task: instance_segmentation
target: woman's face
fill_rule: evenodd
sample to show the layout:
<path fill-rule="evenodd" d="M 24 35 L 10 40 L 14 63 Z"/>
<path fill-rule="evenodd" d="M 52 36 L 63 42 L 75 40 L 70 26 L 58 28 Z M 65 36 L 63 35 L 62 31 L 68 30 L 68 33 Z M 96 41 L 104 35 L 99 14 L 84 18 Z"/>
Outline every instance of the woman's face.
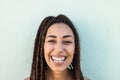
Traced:
<path fill-rule="evenodd" d="M 52 71 L 62 71 L 66 70 L 71 63 L 73 59 L 74 55 L 75 45 L 73 32 L 72 31 L 69 27 L 69 26 L 63 23 L 57 23 L 52 25 L 48 28 L 48 30 L 45 38 L 44 49 L 44 56 L 47 64 Z"/>

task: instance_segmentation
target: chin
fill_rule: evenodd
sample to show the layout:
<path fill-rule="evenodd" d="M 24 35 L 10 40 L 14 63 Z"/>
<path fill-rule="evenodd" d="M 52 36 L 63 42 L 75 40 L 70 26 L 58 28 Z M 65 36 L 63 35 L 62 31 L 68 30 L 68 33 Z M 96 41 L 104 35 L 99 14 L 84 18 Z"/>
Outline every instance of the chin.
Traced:
<path fill-rule="evenodd" d="M 62 66 L 62 68 L 58 67 L 56 68 L 51 68 L 52 71 L 57 72 L 62 72 L 66 70 L 67 70 L 67 68 L 63 68 Z"/>

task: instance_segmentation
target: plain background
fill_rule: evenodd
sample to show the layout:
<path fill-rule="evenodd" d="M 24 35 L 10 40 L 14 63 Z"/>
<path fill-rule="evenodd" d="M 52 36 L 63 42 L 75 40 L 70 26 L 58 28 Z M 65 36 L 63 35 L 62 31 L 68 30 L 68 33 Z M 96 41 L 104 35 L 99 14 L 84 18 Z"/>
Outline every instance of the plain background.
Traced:
<path fill-rule="evenodd" d="M 34 43 L 35 38 L 38 27 L 42 20 L 47 16 L 51 15 L 56 16 L 59 14 L 64 14 L 66 15 L 72 20 L 78 31 L 80 36 L 81 48 L 81 61 L 83 74 L 88 77 L 92 80 L 120 80 L 120 0 L 0 0 L 0 80 L 22 80 L 26 77 L 30 75 L 32 59 Z"/>

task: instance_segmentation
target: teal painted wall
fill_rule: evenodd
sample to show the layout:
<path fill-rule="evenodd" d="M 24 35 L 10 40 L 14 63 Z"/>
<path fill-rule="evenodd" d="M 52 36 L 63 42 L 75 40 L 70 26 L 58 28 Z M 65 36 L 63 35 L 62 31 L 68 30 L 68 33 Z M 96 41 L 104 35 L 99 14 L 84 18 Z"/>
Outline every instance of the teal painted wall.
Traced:
<path fill-rule="evenodd" d="M 61 13 L 66 15 L 71 19 L 78 30 L 79 32 L 81 44 L 81 61 L 83 74 L 88 77 L 92 80 L 120 80 L 120 0 L 0 0 L 0 80 L 22 80 L 26 77 L 29 76 L 31 67 L 32 58 L 34 43 L 35 36 L 39 25 L 43 18 L 49 15 L 57 15 Z"/>

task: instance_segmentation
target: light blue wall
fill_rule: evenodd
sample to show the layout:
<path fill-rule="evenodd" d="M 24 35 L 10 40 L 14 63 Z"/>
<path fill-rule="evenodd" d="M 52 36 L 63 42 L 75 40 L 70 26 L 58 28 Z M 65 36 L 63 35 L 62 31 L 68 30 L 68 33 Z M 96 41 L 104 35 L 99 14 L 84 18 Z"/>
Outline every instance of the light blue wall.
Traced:
<path fill-rule="evenodd" d="M 49 15 L 57 15 L 61 13 L 62 13 L 68 16 L 73 22 L 77 28 L 79 32 L 81 41 L 81 56 L 82 70 L 85 76 L 89 77 L 92 80 L 120 80 L 120 0 L 0 0 L 0 80 L 22 80 L 30 74 L 30 70 L 31 66 L 33 49 L 34 41 L 37 30 L 40 23 L 43 18 Z"/>

